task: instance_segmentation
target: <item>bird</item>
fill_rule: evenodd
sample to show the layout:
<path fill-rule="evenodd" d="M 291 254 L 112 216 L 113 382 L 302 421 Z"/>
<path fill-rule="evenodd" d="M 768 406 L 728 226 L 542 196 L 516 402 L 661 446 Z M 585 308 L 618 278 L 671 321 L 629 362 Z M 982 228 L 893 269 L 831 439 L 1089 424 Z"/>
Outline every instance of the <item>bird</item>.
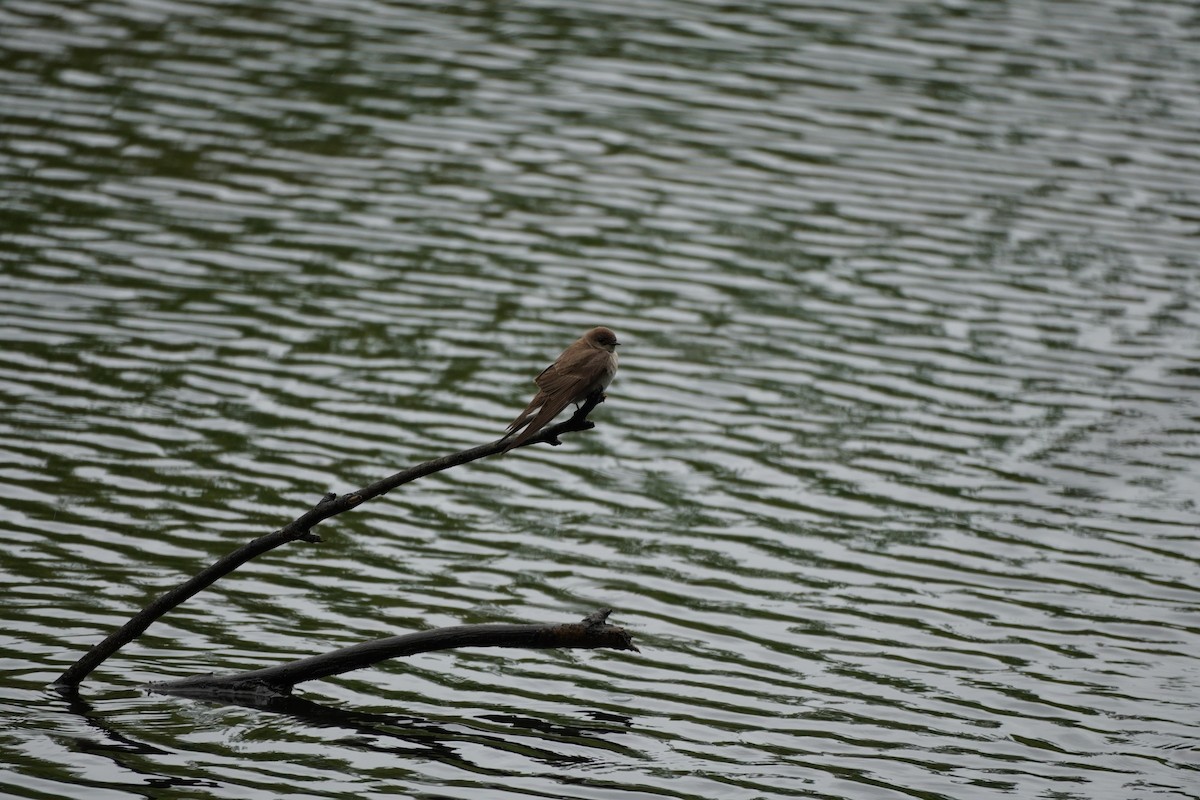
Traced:
<path fill-rule="evenodd" d="M 578 406 L 594 393 L 606 389 L 615 375 L 618 365 L 616 349 L 620 344 L 615 333 L 609 328 L 601 326 L 591 329 L 564 350 L 552 364 L 544 369 L 534 380 L 539 390 L 526 407 L 508 427 L 504 438 L 512 437 L 502 452 L 507 452 L 533 437 L 569 404 Z"/>

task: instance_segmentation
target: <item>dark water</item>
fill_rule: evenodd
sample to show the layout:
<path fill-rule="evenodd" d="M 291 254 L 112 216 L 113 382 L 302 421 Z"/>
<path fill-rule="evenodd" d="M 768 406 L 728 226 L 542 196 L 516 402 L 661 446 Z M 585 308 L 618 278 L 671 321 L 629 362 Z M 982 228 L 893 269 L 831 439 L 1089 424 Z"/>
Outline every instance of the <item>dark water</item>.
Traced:
<path fill-rule="evenodd" d="M 1200 798 L 1200 46 L 1200 16 L 1191 2 L 695 3 L 56 3 L 4 0 L 0 17 L 0 786 L 11 797 L 186 798 Z M 322 527 L 324 543 L 275 550 L 175 611 L 94 673 L 73 702 L 46 689 L 61 670 L 152 598 L 236 546 L 295 517 L 329 490 L 344 492 L 421 460 L 494 439 L 530 396 L 532 376 L 592 324 L 610 324 L 625 341 L 621 371 L 591 433 L 426 478 Z M 607 604 L 643 653 L 467 650 L 424 655 L 302 687 L 298 704 L 272 712 L 145 694 L 143 681 L 264 666 L 380 636 L 457 623 L 571 621 Z"/>

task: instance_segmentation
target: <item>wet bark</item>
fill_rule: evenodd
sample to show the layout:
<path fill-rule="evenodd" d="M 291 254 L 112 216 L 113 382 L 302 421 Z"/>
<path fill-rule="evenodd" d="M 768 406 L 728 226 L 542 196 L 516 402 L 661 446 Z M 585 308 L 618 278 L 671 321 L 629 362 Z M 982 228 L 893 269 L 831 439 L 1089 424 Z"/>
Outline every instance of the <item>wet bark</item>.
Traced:
<path fill-rule="evenodd" d="M 605 623 L 612 609 L 599 609 L 580 622 L 554 625 L 490 624 L 453 626 L 369 641 L 281 665 L 224 675 L 200 675 L 172 681 L 151 683 L 147 688 L 158 693 L 204 698 L 248 698 L 257 701 L 288 695 L 296 684 L 340 674 L 370 666 L 384 660 L 426 652 L 467 647 L 575 648 L 602 648 L 638 651 L 625 629 Z"/>

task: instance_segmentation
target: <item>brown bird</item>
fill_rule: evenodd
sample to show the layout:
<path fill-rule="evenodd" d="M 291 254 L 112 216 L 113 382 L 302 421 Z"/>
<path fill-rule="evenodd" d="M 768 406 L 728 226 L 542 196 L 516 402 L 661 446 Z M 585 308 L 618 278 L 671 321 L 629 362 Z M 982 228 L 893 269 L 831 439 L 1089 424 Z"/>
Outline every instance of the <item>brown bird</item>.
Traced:
<path fill-rule="evenodd" d="M 505 437 L 512 437 L 520 431 L 507 445 L 503 453 L 511 450 L 534 436 L 569 404 L 579 405 L 595 392 L 605 390 L 617 372 L 618 358 L 615 348 L 620 345 L 613 331 L 605 327 L 597 327 L 590 330 L 564 350 L 554 363 L 541 372 L 534 381 L 539 390 L 521 414 L 509 425 Z"/>

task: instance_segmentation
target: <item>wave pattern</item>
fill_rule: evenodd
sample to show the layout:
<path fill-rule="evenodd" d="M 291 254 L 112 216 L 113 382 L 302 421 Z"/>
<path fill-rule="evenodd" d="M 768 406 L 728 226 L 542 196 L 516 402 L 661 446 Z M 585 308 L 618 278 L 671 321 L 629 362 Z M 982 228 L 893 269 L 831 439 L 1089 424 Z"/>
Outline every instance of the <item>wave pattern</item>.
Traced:
<path fill-rule="evenodd" d="M 673 2 L 477 5 L 282 2 L 247 9 L 208 3 L 16 3 L 0 9 L 0 175 L 5 185 L 0 236 L 0 585 L 4 591 L 2 777 L 13 796 L 138 796 L 176 788 L 197 797 L 374 796 L 765 798 L 1195 797 L 1198 764 L 1200 400 L 1200 64 L 1189 3 L 758 4 L 751 10 Z M 584 328 L 605 323 L 625 340 L 621 371 L 591 433 L 430 477 L 324 526 L 325 543 L 270 553 L 179 609 L 107 664 L 72 703 L 43 689 L 67 664 L 153 597 L 226 551 L 295 517 L 328 490 L 345 491 L 420 460 L 495 438 L 526 400 L 533 375 Z M 610 604 L 642 654 L 468 651 L 425 655 L 309 687 L 281 714 L 186 703 L 133 691 L 144 680 L 261 666 L 378 636 L 449 623 L 565 620 Z"/>

